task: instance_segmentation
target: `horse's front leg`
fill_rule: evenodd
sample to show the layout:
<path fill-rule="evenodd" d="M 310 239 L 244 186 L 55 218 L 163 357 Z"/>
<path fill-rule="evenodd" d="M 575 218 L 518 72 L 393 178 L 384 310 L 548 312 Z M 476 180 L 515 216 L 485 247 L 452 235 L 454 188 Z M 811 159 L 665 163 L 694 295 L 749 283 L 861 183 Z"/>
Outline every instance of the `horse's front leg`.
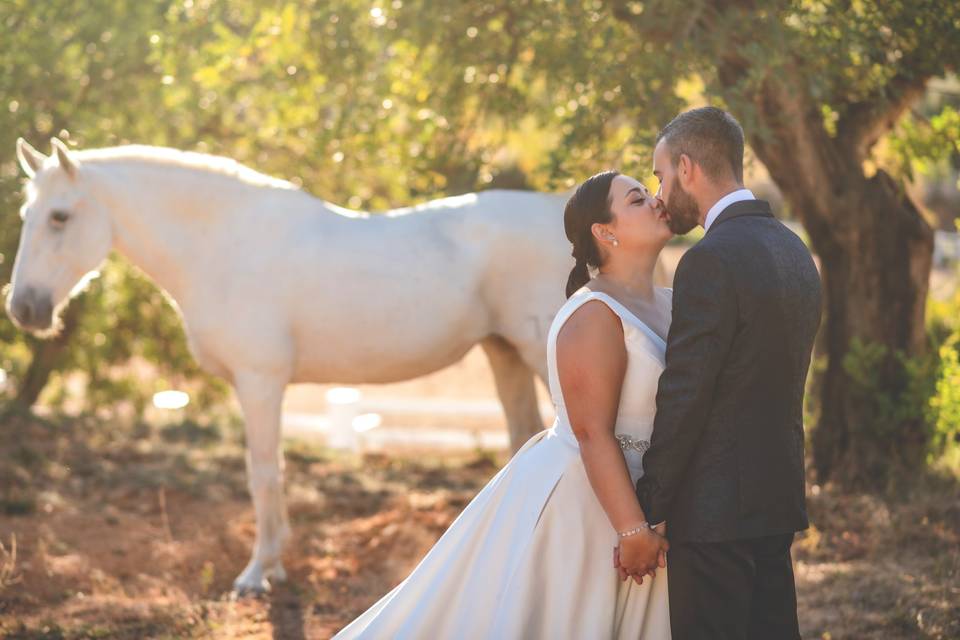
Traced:
<path fill-rule="evenodd" d="M 282 581 L 286 577 L 281 558 L 283 545 L 290 534 L 283 489 L 283 454 L 280 443 L 281 405 L 286 381 L 259 373 L 243 372 L 234 375 L 235 386 L 245 419 L 248 485 L 254 505 L 256 521 L 256 539 L 250 562 L 234 582 L 234 590 L 239 593 L 268 591 L 271 580 Z"/>

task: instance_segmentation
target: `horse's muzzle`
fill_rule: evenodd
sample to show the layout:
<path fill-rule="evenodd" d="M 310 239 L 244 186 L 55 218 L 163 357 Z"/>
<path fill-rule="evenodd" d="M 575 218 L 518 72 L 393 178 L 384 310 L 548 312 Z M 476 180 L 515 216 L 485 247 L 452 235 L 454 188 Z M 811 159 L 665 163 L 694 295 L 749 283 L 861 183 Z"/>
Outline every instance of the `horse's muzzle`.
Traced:
<path fill-rule="evenodd" d="M 25 287 L 13 293 L 7 300 L 7 312 L 16 325 L 25 330 L 44 330 L 51 327 L 53 320 L 53 309 L 52 298 L 49 293 L 41 293 L 33 287 Z"/>

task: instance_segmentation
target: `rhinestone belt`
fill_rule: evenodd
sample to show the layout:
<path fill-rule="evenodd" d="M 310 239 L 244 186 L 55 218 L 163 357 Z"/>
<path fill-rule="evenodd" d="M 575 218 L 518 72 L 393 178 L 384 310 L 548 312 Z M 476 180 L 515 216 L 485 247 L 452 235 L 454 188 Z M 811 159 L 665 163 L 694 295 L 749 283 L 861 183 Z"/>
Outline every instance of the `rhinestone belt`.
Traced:
<path fill-rule="evenodd" d="M 650 441 L 634 438 L 628 435 L 620 434 L 616 434 L 615 436 L 622 450 L 634 450 L 642 454 L 648 450 L 650 446 Z"/>

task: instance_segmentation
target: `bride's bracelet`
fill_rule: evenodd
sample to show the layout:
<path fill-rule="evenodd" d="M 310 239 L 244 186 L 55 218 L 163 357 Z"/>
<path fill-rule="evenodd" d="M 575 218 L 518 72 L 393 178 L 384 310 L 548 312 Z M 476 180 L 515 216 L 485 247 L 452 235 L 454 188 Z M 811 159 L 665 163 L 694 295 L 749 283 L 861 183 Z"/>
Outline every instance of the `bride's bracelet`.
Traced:
<path fill-rule="evenodd" d="M 626 530 L 618 533 L 618 538 L 623 538 L 638 534 L 643 531 L 651 528 L 648 522 L 642 522 L 640 525 L 632 529 Z"/>

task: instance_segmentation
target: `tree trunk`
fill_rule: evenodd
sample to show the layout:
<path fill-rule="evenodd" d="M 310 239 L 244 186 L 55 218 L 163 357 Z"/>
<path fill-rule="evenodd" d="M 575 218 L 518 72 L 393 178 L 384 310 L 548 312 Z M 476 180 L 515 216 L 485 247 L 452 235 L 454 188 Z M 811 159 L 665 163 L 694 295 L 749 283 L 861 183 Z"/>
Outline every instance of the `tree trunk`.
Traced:
<path fill-rule="evenodd" d="M 56 335 L 48 339 L 31 339 L 32 359 L 18 387 L 12 403 L 12 409 L 24 411 L 31 409 L 48 383 L 50 376 L 62 363 L 63 357 L 78 326 L 83 307 L 84 293 L 70 301 L 68 308 L 63 310 L 61 318 L 62 327 Z"/>
<path fill-rule="evenodd" d="M 883 485 L 894 470 L 915 469 L 923 460 L 926 446 L 922 416 L 909 414 L 908 375 L 897 353 L 917 357 L 925 353 L 926 341 L 924 315 L 933 247 L 933 233 L 899 186 L 882 171 L 868 180 L 859 172 L 846 178 L 847 191 L 835 210 L 805 215 L 846 217 L 847 234 L 811 233 L 811 241 L 820 258 L 824 290 L 825 313 L 818 355 L 826 355 L 826 367 L 815 380 L 820 402 L 819 422 L 812 434 L 813 460 L 820 481 L 833 479 L 852 486 Z M 786 197 L 797 210 L 807 199 L 791 194 Z M 868 350 L 850 352 L 855 339 Z M 868 354 L 870 345 L 882 345 L 885 349 Z"/>
<path fill-rule="evenodd" d="M 851 486 L 876 486 L 887 482 L 891 470 L 916 468 L 923 460 L 925 440 L 922 418 L 907 411 L 909 376 L 899 356 L 919 357 L 926 352 L 925 308 L 933 253 L 933 231 L 899 184 L 882 170 L 868 178 L 863 170 L 862 150 L 826 133 L 820 111 L 786 83 L 772 79 L 757 97 L 756 105 L 766 133 L 750 135 L 750 143 L 798 217 L 802 220 L 821 263 L 825 308 L 817 356 L 826 356 L 826 368 L 814 381 L 820 401 L 819 421 L 812 434 L 813 461 L 820 481 L 835 480 Z"/>

